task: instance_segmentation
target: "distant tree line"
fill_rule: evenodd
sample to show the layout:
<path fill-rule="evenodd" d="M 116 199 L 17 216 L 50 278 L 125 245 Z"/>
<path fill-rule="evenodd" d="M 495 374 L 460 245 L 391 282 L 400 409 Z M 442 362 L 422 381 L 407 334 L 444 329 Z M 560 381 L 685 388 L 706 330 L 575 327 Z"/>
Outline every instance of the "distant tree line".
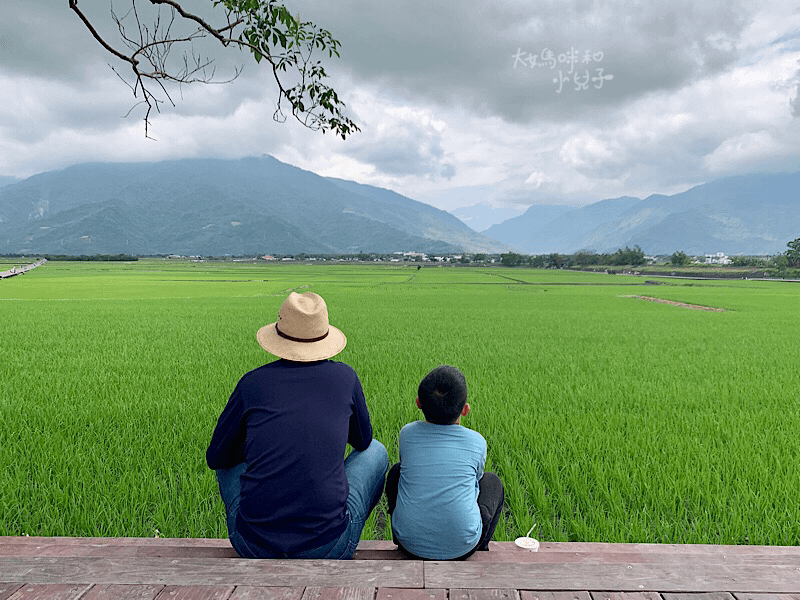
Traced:
<path fill-rule="evenodd" d="M 687 265 L 691 262 L 691 258 L 683 251 L 676 251 L 671 255 L 670 260 L 670 264 L 677 266 L 683 266 Z"/>
<path fill-rule="evenodd" d="M 46 254 L 42 256 L 49 261 L 131 261 L 138 261 L 138 257 L 124 254 L 116 254 L 112 255 L 108 254 L 84 255 L 54 255 Z"/>
<path fill-rule="evenodd" d="M 598 266 L 602 265 L 615 266 L 637 266 L 645 264 L 646 260 L 645 255 L 641 248 L 637 245 L 632 248 L 627 246 L 623 249 L 619 249 L 613 253 L 596 253 L 590 250 L 581 250 L 571 255 L 552 253 L 537 255 L 523 255 L 512 252 L 505 253 L 500 255 L 500 261 L 502 265 L 511 267 L 518 266 L 528 266 L 536 268 L 566 268 L 574 266 Z"/>
<path fill-rule="evenodd" d="M 734 256 L 730 257 L 730 265 L 736 267 L 751 267 L 769 269 L 777 269 L 796 268 L 800 267 L 800 237 L 787 243 L 788 249 L 785 253 L 777 254 L 773 256 Z M 683 251 L 677 251 L 671 257 L 671 263 L 675 265 L 685 265 L 690 263 L 691 259 Z"/>
<path fill-rule="evenodd" d="M 768 257 L 758 256 L 736 256 L 730 257 L 731 265 L 737 267 L 772 268 L 784 268 L 789 266 L 787 258 L 785 254 L 780 254 Z"/>
<path fill-rule="evenodd" d="M 632 248 L 627 246 L 612 253 L 597 253 L 591 250 L 580 250 L 573 254 L 550 253 L 535 255 L 528 255 L 511 252 L 499 254 L 474 253 L 440 257 L 442 262 L 469 264 L 493 263 L 508 267 L 526 266 L 535 268 L 556 269 L 576 267 L 627 266 L 639 266 L 648 262 L 644 252 L 637 244 Z M 789 249 L 784 253 L 773 256 L 732 256 L 730 266 L 785 270 L 789 268 L 800 268 L 800 237 L 787 243 Z M 273 255 L 275 260 L 290 258 L 296 260 L 349 260 L 367 262 L 397 260 L 399 256 L 394 254 L 360 252 L 347 254 L 310 254 L 302 253 L 294 255 L 278 254 Z M 46 254 L 42 256 L 50 261 L 137 261 L 140 257 L 124 254 L 68 255 L 54 255 Z M 676 251 L 668 259 L 673 266 L 684 266 L 692 263 L 692 258 L 683 251 Z M 404 262 L 424 262 L 421 255 L 399 257 Z M 27 255 L 13 253 L 0 255 L 6 258 L 21 258 Z M 206 260 L 231 260 L 231 256 L 218 257 L 206 256 Z M 441 262 L 437 257 L 427 256 L 425 260 L 429 262 Z M 168 255 L 151 255 L 164 258 Z"/>
<path fill-rule="evenodd" d="M 786 251 L 786 255 L 788 266 L 793 267 L 800 267 L 800 237 L 794 240 L 787 243 L 789 250 Z"/>
<path fill-rule="evenodd" d="M 612 253 L 597 253 L 591 250 L 580 250 L 573 254 L 563 254 L 553 253 L 537 255 L 524 255 L 512 252 L 508 252 L 500 255 L 500 263 L 507 267 L 524 266 L 539 268 L 558 268 L 604 266 L 639 266 L 648 262 L 640 246 L 636 245 L 632 248 L 627 246 Z M 777 269 L 784 272 L 787 268 L 800 268 L 800 237 L 787 243 L 789 249 L 784 253 L 771 256 L 730 256 L 730 265 L 736 267 L 752 267 L 762 269 Z M 693 262 L 693 258 L 682 251 L 676 251 L 669 258 L 669 263 L 675 266 L 686 266 Z M 483 258 L 483 255 L 473 255 L 473 262 L 479 262 L 478 257 Z"/>

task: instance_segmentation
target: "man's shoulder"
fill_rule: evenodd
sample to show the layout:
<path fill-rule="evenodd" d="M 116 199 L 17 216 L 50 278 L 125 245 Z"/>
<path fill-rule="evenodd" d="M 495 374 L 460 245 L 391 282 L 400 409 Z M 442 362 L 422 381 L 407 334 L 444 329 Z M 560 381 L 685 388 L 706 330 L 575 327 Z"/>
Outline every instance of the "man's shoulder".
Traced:
<path fill-rule="evenodd" d="M 280 368 L 282 360 L 276 360 L 250 370 L 242 375 L 239 380 L 239 384 L 247 383 L 248 381 L 262 377 L 271 371 L 273 371 Z"/>
<path fill-rule="evenodd" d="M 356 372 L 352 366 L 344 362 L 336 361 L 329 359 L 321 362 L 327 368 L 356 376 L 357 376 Z"/>
<path fill-rule="evenodd" d="M 301 381 L 307 386 L 315 386 L 319 389 L 337 390 L 342 393 L 348 393 L 361 388 L 360 380 L 354 369 L 349 364 L 327 360 L 312 362 L 294 362 L 281 359 L 268 363 L 250 371 L 241 377 L 236 387 L 241 393 L 254 392 L 260 394 L 265 387 L 276 389 L 286 386 L 295 386 Z"/>
<path fill-rule="evenodd" d="M 283 359 L 279 359 L 260 366 L 244 374 L 240 379 L 244 379 L 281 371 L 310 370 L 308 371 L 320 370 L 356 376 L 355 370 L 351 366 L 346 363 L 336 361 L 328 360 L 309 362 L 302 362 L 290 361 Z"/>

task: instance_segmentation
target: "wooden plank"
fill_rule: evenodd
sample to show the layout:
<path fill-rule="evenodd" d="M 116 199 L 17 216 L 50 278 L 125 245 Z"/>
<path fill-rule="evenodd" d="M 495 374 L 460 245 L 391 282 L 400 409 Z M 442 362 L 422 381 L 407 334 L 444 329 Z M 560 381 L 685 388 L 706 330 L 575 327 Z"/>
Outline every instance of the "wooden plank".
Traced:
<path fill-rule="evenodd" d="M 0 537 L 0 556 L 100 556 L 115 557 L 138 556 L 142 557 L 231 558 L 239 558 L 227 539 L 202 538 L 98 538 L 52 537 Z M 389 559 L 407 559 L 391 541 L 366 541 L 360 543 L 355 557 L 362 560 Z"/>
<path fill-rule="evenodd" d="M 78 584 L 47 584 L 43 585 L 39 584 L 26 584 L 9 596 L 9 600 L 75 600 L 81 597 L 82 595 L 90 586 Z"/>
<path fill-rule="evenodd" d="M 228 558 L 239 558 L 227 539 L 157 538 L 104 538 L 0 537 L 0 556 L 102 556 L 113 557 L 136 556 L 145 557 Z M 355 558 L 362 560 L 370 560 L 383 559 L 388 560 L 407 559 L 391 541 L 367 541 L 359 544 Z"/>
<path fill-rule="evenodd" d="M 661 595 L 655 592 L 589 592 L 593 600 L 661 600 Z"/>
<path fill-rule="evenodd" d="M 689 566 L 699 565 L 712 566 L 717 565 L 722 567 L 729 565 L 750 569 L 758 569 L 762 567 L 787 566 L 800 565 L 800 560 L 790 556 L 778 555 L 771 556 L 749 555 L 737 556 L 715 555 L 706 556 L 689 554 L 687 555 L 646 553 L 642 554 L 632 553 L 615 553 L 601 554 L 584 552 L 564 553 L 537 553 L 527 552 L 517 553 L 511 552 L 495 553 L 487 553 L 475 554 L 463 563 L 477 565 L 485 564 L 485 569 L 490 571 L 497 565 L 505 563 L 524 565 L 563 565 L 567 564 L 584 565 L 612 565 L 628 567 L 635 564 L 668 567 L 679 569 Z M 476 569 L 482 568 L 476 565 Z"/>
<path fill-rule="evenodd" d="M 705 564 L 688 555 L 682 565 L 677 561 L 669 565 L 636 563 L 630 564 L 571 563 L 554 564 L 534 563 L 491 563 L 469 562 L 443 562 L 429 561 L 424 563 L 425 585 L 436 588 L 447 587 L 455 582 L 470 588 L 491 588 L 510 587 L 518 589 L 544 591 L 553 590 L 576 591 L 592 590 L 682 592 L 702 592 L 724 590 L 743 592 L 800 593 L 800 570 L 797 564 L 761 565 L 756 569 L 733 561 L 725 564 Z"/>
<path fill-rule="evenodd" d="M 516 590 L 512 589 L 457 589 L 450 589 L 450 600 L 518 600 L 518 594 Z"/>
<path fill-rule="evenodd" d="M 671 554 L 661 554 L 649 553 L 641 554 L 633 552 L 625 553 L 567 552 L 532 552 L 518 548 L 517 551 L 487 552 L 476 552 L 466 561 L 472 563 L 552 563 L 550 564 L 596 562 L 612 564 L 617 564 L 635 562 L 641 562 L 660 563 L 683 560 L 682 557 Z"/>
<path fill-rule="evenodd" d="M 521 600 L 593 600 L 590 596 L 589 592 L 583 591 L 567 592 L 569 591 L 540 592 L 520 591 Z"/>
<path fill-rule="evenodd" d="M 662 596 L 665 600 L 734 600 L 734 598 L 729 592 L 716 592 L 714 593 L 663 593 Z"/>
<path fill-rule="evenodd" d="M 727 547 L 715 547 L 691 548 L 684 552 L 677 552 L 674 548 L 662 549 L 647 547 L 640 552 L 631 547 L 628 551 L 583 550 L 548 552 L 530 552 L 512 545 L 488 552 L 476 552 L 467 560 L 474 562 L 578 562 L 589 560 L 610 563 L 635 562 L 668 563 L 675 560 L 682 561 L 688 555 L 696 556 L 707 562 L 723 562 L 733 559 L 752 564 L 788 564 L 788 559 L 800 563 L 800 547 L 792 548 L 749 547 L 747 552 L 735 551 L 727 553 Z M 50 555 L 57 556 L 77 555 L 84 556 L 120 556 L 210 558 L 239 558 L 231 547 L 214 546 L 210 547 L 166 546 L 154 547 L 114 547 L 94 548 L 90 551 L 81 551 L 75 554 L 54 548 L 35 555 L 44 556 Z M 410 560 L 393 543 L 389 549 L 368 546 L 363 549 L 359 546 L 354 558 L 358 560 Z M 786 561 L 775 561 L 783 557 Z"/>
<path fill-rule="evenodd" d="M 323 585 L 328 586 L 392 587 L 423 588 L 422 561 L 373 561 L 297 560 L 204 559 L 173 558 L 168 560 L 150 558 L 42 557 L 0 557 L 0 580 L 9 582 L 60 583 L 199 585 L 235 585 L 245 582 L 249 585 L 287 587 Z"/>
<path fill-rule="evenodd" d="M 53 557 L 64 556 L 109 557 L 120 558 L 124 557 L 197 558 L 239 558 L 233 547 L 211 546 L 157 545 L 110 544 L 46 543 L 39 544 L 17 544 L 5 546 L 0 546 L 0 556 L 28 556 Z"/>
<path fill-rule="evenodd" d="M 234 591 L 229 600 L 300 600 L 304 591 L 304 587 L 266 587 L 244 586 L 237 586 Z"/>
<path fill-rule="evenodd" d="M 154 600 L 165 587 L 161 585 L 153 585 L 106 584 L 102 585 L 94 585 L 80 600 Z"/>
<path fill-rule="evenodd" d="M 716 555 L 786 555 L 800 558 L 800 546 L 766 546 L 744 545 L 739 546 L 725 545 L 690 544 L 635 544 L 588 542 L 540 542 L 540 548 L 538 553 L 563 552 L 591 552 L 599 554 L 616 553 L 657 553 L 661 554 L 672 553 L 677 555 L 700 554 L 705 556 Z M 490 542 L 490 551 L 496 549 L 498 542 Z M 507 548 L 511 542 L 501 542 L 500 548 Z"/>
<path fill-rule="evenodd" d="M 800 546 L 717 545 L 703 544 L 645 544 L 582 542 L 541 542 L 539 553 L 560 552 L 584 552 L 600 554 L 617 553 L 649 553 L 666 554 L 671 553 L 679 555 L 693 554 L 729 556 L 744 555 L 756 556 L 767 555 L 780 555 L 800 557 Z M 130 543 L 141 542 L 150 543 L 154 542 L 169 545 L 185 545 L 189 543 L 201 545 L 211 545 L 231 547 L 227 539 L 183 539 L 121 538 Z M 390 552 L 397 551 L 397 546 L 389 540 L 361 540 L 358 546 L 358 551 L 381 551 Z M 489 553 L 479 552 L 474 555 L 479 557 L 504 552 L 525 553 L 529 551 L 518 548 L 513 542 L 501 542 L 491 541 Z"/>
<path fill-rule="evenodd" d="M 737 600 L 800 600 L 800 594 L 770 594 L 748 593 L 736 593 L 735 596 Z"/>
<path fill-rule="evenodd" d="M 696 556 L 707 562 L 725 562 L 732 559 L 737 559 L 753 565 L 764 564 L 786 564 L 775 560 L 793 560 L 800 564 L 800 551 L 796 556 L 785 553 L 740 553 L 722 554 L 716 551 L 705 554 L 695 553 L 680 554 L 672 551 L 656 552 L 650 548 L 642 552 L 596 552 L 581 551 L 567 552 L 530 552 L 513 546 L 514 550 L 505 548 L 499 551 L 477 552 L 470 557 L 469 562 L 509 562 L 542 563 L 583 562 L 589 561 L 606 563 L 643 562 L 666 564 L 683 561 L 688 554 Z M 66 543 L 43 542 L 0 546 L 0 556 L 57 557 L 65 556 L 121 558 L 125 557 L 178 558 L 238 558 L 233 548 L 216 545 L 166 545 L 162 543 L 152 545 L 145 542 L 140 545 L 129 544 L 81 543 L 71 540 Z M 410 560 L 392 544 L 390 549 L 368 546 L 356 552 L 357 560 Z"/>
<path fill-rule="evenodd" d="M 375 550 L 359 550 L 357 549 L 354 554 L 353 559 L 356 560 L 409 560 L 409 557 L 397 549 L 391 551 Z"/>
<path fill-rule="evenodd" d="M 755 568 L 764 565 L 787 565 L 800 564 L 800 557 L 781 554 L 774 555 L 764 554 L 727 555 L 714 553 L 707 555 L 690 553 L 686 554 L 645 552 L 644 553 L 628 552 L 624 553 L 620 552 L 601 553 L 593 552 L 555 552 L 551 553 L 522 551 L 518 552 L 507 551 L 505 552 L 483 552 L 474 554 L 465 562 L 472 563 L 529 563 L 548 564 L 581 563 L 626 565 L 636 563 L 667 566 L 672 565 L 684 565 L 688 561 L 710 565 L 718 565 L 733 564 Z"/>
<path fill-rule="evenodd" d="M 0 600 L 7 600 L 13 593 L 19 589 L 23 585 L 20 583 L 4 583 L 0 582 Z"/>
<path fill-rule="evenodd" d="M 356 560 L 409 560 L 408 556 L 400 551 L 395 545 L 390 543 L 390 547 L 383 547 L 375 545 L 367 545 L 361 542 L 355 552 L 353 558 Z"/>
<path fill-rule="evenodd" d="M 443 589 L 407 589 L 379 588 L 376 596 L 376 600 L 447 600 L 447 590 Z"/>
<path fill-rule="evenodd" d="M 159 600 L 226 600 L 232 593 L 235 587 L 229 586 L 187 585 L 189 586 L 166 586 L 159 597 Z"/>
<path fill-rule="evenodd" d="M 357 548 L 365 550 L 370 549 L 384 549 L 382 550 L 396 549 L 397 547 L 392 541 L 388 540 L 360 540 Z"/>
<path fill-rule="evenodd" d="M 302 600 L 372 600 L 375 596 L 375 588 L 371 587 L 307 587 L 302 597 Z"/>
<path fill-rule="evenodd" d="M 231 547 L 228 538 L 155 538 L 121 537 L 114 538 L 106 537 L 67 537 L 23 536 L 0 536 L 0 546 L 52 545 L 52 544 L 80 546 L 85 545 L 124 546 L 157 546 L 161 545 L 168 546 L 199 547 Z"/>
<path fill-rule="evenodd" d="M 177 558 L 181 557 L 190 558 L 239 558 L 239 556 L 232 547 L 214 546 L 161 546 L 151 547 L 147 546 L 143 547 L 135 547 L 136 552 L 134 556 L 143 557 L 150 557 Z M 112 554 L 99 552 L 96 556 L 109 556 Z"/>
<path fill-rule="evenodd" d="M 787 554 L 800 557 L 800 546 L 755 546 L 751 545 L 733 546 L 697 544 L 641 544 L 582 542 L 555 542 L 541 541 L 539 552 L 594 552 L 599 553 L 628 552 L 645 553 L 649 552 L 685 554 L 689 553 L 714 554 Z M 42 545 L 55 544 L 64 545 L 149 546 L 209 547 L 231 548 L 227 538 L 103 538 L 9 536 L 0 536 L 0 547 L 12 545 Z M 393 550 L 397 547 L 389 540 L 361 540 L 358 550 Z M 512 542 L 499 542 L 491 541 L 490 546 L 490 553 L 494 551 L 520 551 Z"/>

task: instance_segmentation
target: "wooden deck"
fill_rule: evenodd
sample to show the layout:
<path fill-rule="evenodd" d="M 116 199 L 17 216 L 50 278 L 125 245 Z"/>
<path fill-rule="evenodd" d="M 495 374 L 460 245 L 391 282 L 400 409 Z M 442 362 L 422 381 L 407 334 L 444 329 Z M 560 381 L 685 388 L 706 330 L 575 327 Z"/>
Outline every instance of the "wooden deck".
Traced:
<path fill-rule="evenodd" d="M 800 600 L 800 547 L 719 546 L 579 543 L 543 543 L 538 553 L 522 550 L 509 543 L 492 543 L 491 551 L 478 553 L 464 562 L 406 560 L 390 542 L 361 542 L 354 561 L 298 560 L 246 560 L 237 558 L 227 540 L 199 539 L 0 537 L 0 600 L 319 600 Z"/>

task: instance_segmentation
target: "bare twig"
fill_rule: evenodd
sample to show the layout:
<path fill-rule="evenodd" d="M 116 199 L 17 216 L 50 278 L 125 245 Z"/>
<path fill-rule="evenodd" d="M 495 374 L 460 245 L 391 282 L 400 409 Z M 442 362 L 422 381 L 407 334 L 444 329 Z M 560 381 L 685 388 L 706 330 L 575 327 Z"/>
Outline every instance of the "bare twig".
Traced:
<path fill-rule="evenodd" d="M 149 137 L 150 116 L 154 107 L 159 113 L 162 100 L 146 85 L 146 81 L 155 82 L 166 100 L 175 105 L 165 84 L 227 83 L 237 78 L 242 72 L 242 67 L 235 67 L 233 76 L 223 81 L 215 81 L 216 71 L 213 58 L 205 58 L 195 51 L 195 41 L 211 36 L 223 46 L 249 50 L 257 64 L 262 60 L 269 64 L 279 94 L 273 119 L 280 122 L 287 120 L 282 105 L 284 100 L 289 103 L 291 114 L 303 125 L 312 129 L 332 130 L 343 138 L 360 129 L 340 112 L 345 107 L 333 89 L 321 82 L 327 75 L 319 62 L 310 63 L 315 49 L 327 50 L 330 57 L 337 56 L 339 43 L 326 30 L 320 30 L 310 23 L 297 21 L 278 0 L 213 0 L 214 7 L 220 5 L 225 9 L 225 24 L 216 28 L 206 20 L 185 10 L 178 0 L 147 0 L 158 9 L 151 27 L 143 22 L 135 0 L 131 0 L 131 10 L 119 18 L 111 6 L 111 15 L 126 51 L 115 48 L 103 38 L 78 6 L 78 0 L 69 0 L 69 4 L 102 47 L 119 59 L 129 64 L 133 73 L 133 84 L 126 82 L 135 96 L 142 99 L 133 106 L 145 105 L 145 136 Z M 183 53 L 182 67 L 171 67 L 167 61 L 174 46 L 188 45 L 190 50 Z M 181 19 L 192 23 L 196 29 L 187 33 L 180 33 L 174 30 Z M 125 21 L 128 17 L 133 20 L 134 34 L 129 36 Z M 170 10 L 169 19 L 162 20 L 161 5 Z M 292 85 L 286 81 L 291 78 L 299 80 Z M 114 68 L 116 75 L 124 79 Z"/>
<path fill-rule="evenodd" d="M 121 59 L 136 65 L 135 60 L 119 52 L 110 46 L 97 32 L 90 22 L 80 10 L 77 5 L 78 4 L 77 0 L 69 0 L 69 7 L 76 12 L 94 37 L 107 51 Z"/>

